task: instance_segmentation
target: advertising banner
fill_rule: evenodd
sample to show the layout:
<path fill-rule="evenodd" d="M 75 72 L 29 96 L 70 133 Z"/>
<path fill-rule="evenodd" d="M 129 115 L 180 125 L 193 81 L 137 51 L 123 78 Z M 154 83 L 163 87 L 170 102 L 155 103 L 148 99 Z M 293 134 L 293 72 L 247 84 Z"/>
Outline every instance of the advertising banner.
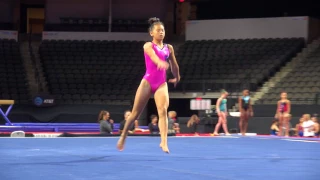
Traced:
<path fill-rule="evenodd" d="M 17 31 L 10 31 L 4 30 L 0 30 L 0 39 L 10 39 L 10 40 L 12 39 L 16 41 L 18 40 L 18 35 Z"/>
<path fill-rule="evenodd" d="M 33 104 L 38 107 L 50 107 L 56 105 L 55 99 L 52 95 L 48 95 L 40 94 L 42 95 L 38 95 L 33 98 Z"/>

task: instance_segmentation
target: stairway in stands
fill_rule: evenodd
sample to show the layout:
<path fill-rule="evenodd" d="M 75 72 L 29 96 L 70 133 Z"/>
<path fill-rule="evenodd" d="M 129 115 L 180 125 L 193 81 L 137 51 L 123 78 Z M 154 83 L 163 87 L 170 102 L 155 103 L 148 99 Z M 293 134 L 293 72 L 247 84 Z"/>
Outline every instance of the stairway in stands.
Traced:
<path fill-rule="evenodd" d="M 33 57 L 34 55 L 35 66 L 37 70 L 38 76 L 38 83 L 41 89 L 41 92 L 46 93 L 48 92 L 48 89 L 46 80 L 44 75 L 42 63 L 40 58 L 39 49 L 41 42 L 39 41 L 35 42 L 33 42 L 31 43 L 32 49 L 31 49 L 32 51 Z"/>
<path fill-rule="evenodd" d="M 29 86 L 29 92 L 32 97 L 40 92 L 47 92 L 47 88 L 45 83 L 45 79 L 43 75 L 41 67 L 40 60 L 38 53 L 39 46 L 39 42 L 34 42 L 30 44 L 26 41 L 24 41 L 20 43 L 21 54 L 23 59 L 23 60 Z"/>
<path fill-rule="evenodd" d="M 303 48 L 302 52 L 298 53 L 296 57 L 295 57 L 283 67 L 271 78 L 263 84 L 261 88 L 259 88 L 256 92 L 252 92 L 252 104 L 255 104 L 256 101 L 260 99 L 267 93 L 272 90 L 273 87 L 290 73 L 294 67 L 300 63 L 298 62 L 300 62 L 320 46 L 320 38 L 318 38 L 311 43 L 306 46 L 308 47 Z M 228 111 L 233 112 L 237 112 L 238 110 L 238 103 L 237 103 Z"/>
<path fill-rule="evenodd" d="M 27 79 L 29 86 L 29 92 L 31 96 L 35 95 L 38 91 L 38 86 L 35 75 L 35 69 L 32 60 L 31 55 L 29 51 L 29 43 L 26 41 L 20 43 L 21 54 L 24 64 L 25 69 L 26 71 Z"/>
<path fill-rule="evenodd" d="M 311 53 L 315 51 L 320 45 L 320 38 L 315 40 L 312 43 L 308 44 L 306 48 L 303 48 L 302 52 L 300 53 L 276 73 L 269 81 L 265 82 L 261 88 L 256 92 L 252 98 L 254 105 L 254 102 L 262 98 L 264 94 L 265 94 L 272 90 L 274 86 L 289 74 L 297 65 Z"/>

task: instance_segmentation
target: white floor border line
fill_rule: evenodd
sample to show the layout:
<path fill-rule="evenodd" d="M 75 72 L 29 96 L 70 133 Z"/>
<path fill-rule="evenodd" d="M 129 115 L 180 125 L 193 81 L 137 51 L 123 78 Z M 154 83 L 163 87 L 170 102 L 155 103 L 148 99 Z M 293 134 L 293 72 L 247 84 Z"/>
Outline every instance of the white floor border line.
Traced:
<path fill-rule="evenodd" d="M 280 139 L 282 140 L 289 141 L 298 142 L 302 142 L 315 143 L 319 143 L 319 140 L 309 140 L 295 139 Z"/>
<path fill-rule="evenodd" d="M 113 139 L 117 139 L 120 137 L 118 136 L 114 136 L 112 137 L 0 137 L 0 142 L 1 144 L 1 139 L 12 139 L 10 140 L 17 139 L 86 139 L 90 138 L 91 139 L 107 139 L 105 138 Z M 263 140 L 280 140 L 298 142 L 303 142 L 316 143 L 320 143 L 320 140 L 315 140 L 309 139 L 311 140 L 303 139 L 295 139 L 281 138 L 255 137 L 251 136 L 248 138 Z M 167 138 L 209 138 L 216 139 L 214 138 L 225 139 L 236 139 L 245 138 L 247 137 L 228 136 L 171 136 Z M 136 139 L 155 138 L 160 138 L 160 136 L 128 136 L 129 139 L 134 138 L 132 139 Z"/>
<path fill-rule="evenodd" d="M 115 136 L 117 137 L 0 137 L 0 139 L 57 139 L 72 138 L 70 139 L 79 138 L 77 139 L 81 138 L 85 139 L 86 138 L 111 138 L 109 139 L 115 138 L 119 138 L 119 136 Z M 172 136 L 167 138 L 215 138 L 236 139 L 241 137 L 227 136 L 193 136 Z M 160 138 L 160 136 L 128 136 L 128 138 Z"/>

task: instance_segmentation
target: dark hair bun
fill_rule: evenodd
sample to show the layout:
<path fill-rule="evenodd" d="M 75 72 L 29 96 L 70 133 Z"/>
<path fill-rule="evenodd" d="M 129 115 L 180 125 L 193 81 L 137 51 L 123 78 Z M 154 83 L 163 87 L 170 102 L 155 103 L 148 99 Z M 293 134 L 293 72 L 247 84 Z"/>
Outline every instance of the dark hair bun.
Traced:
<path fill-rule="evenodd" d="M 149 18 L 148 23 L 151 25 L 156 22 L 160 22 L 160 19 L 155 17 L 151 17 L 153 18 Z"/>

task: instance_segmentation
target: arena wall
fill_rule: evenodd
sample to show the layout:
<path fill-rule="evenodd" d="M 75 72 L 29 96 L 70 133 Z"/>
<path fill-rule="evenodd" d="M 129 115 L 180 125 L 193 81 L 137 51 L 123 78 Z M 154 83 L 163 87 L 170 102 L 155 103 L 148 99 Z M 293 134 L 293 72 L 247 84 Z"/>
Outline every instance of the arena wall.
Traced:
<path fill-rule="evenodd" d="M 106 32 L 54 32 L 50 31 L 52 32 L 43 32 L 42 35 L 42 39 L 45 40 L 121 40 L 126 41 L 124 40 L 133 41 L 150 41 L 151 36 L 147 33 L 131 33 L 111 32 L 112 33 Z"/>
<path fill-rule="evenodd" d="M 54 24 L 56 23 L 60 23 L 60 17 L 88 18 L 109 18 L 109 0 L 67 0 L 69 1 L 61 0 L 46 0 L 46 23 L 50 23 Z M 134 0 L 136 1 L 128 0 L 112 0 L 112 18 L 117 19 L 145 19 L 156 16 L 156 17 L 163 18 L 166 11 L 167 0 L 148 1 L 150 0 Z"/>
<path fill-rule="evenodd" d="M 257 38 L 283 38 L 302 37 L 308 40 L 308 27 L 309 17 L 302 16 L 304 17 L 287 17 L 265 18 L 253 18 L 243 19 L 209 20 L 194 20 L 186 22 L 186 40 L 190 40 L 223 39 L 243 39 L 250 38 L 248 39 Z"/>
<path fill-rule="evenodd" d="M 11 0 L 1 0 L 0 3 L 0 10 L 1 14 L 0 19 L 0 23 L 11 23 L 13 19 L 13 1 Z"/>

